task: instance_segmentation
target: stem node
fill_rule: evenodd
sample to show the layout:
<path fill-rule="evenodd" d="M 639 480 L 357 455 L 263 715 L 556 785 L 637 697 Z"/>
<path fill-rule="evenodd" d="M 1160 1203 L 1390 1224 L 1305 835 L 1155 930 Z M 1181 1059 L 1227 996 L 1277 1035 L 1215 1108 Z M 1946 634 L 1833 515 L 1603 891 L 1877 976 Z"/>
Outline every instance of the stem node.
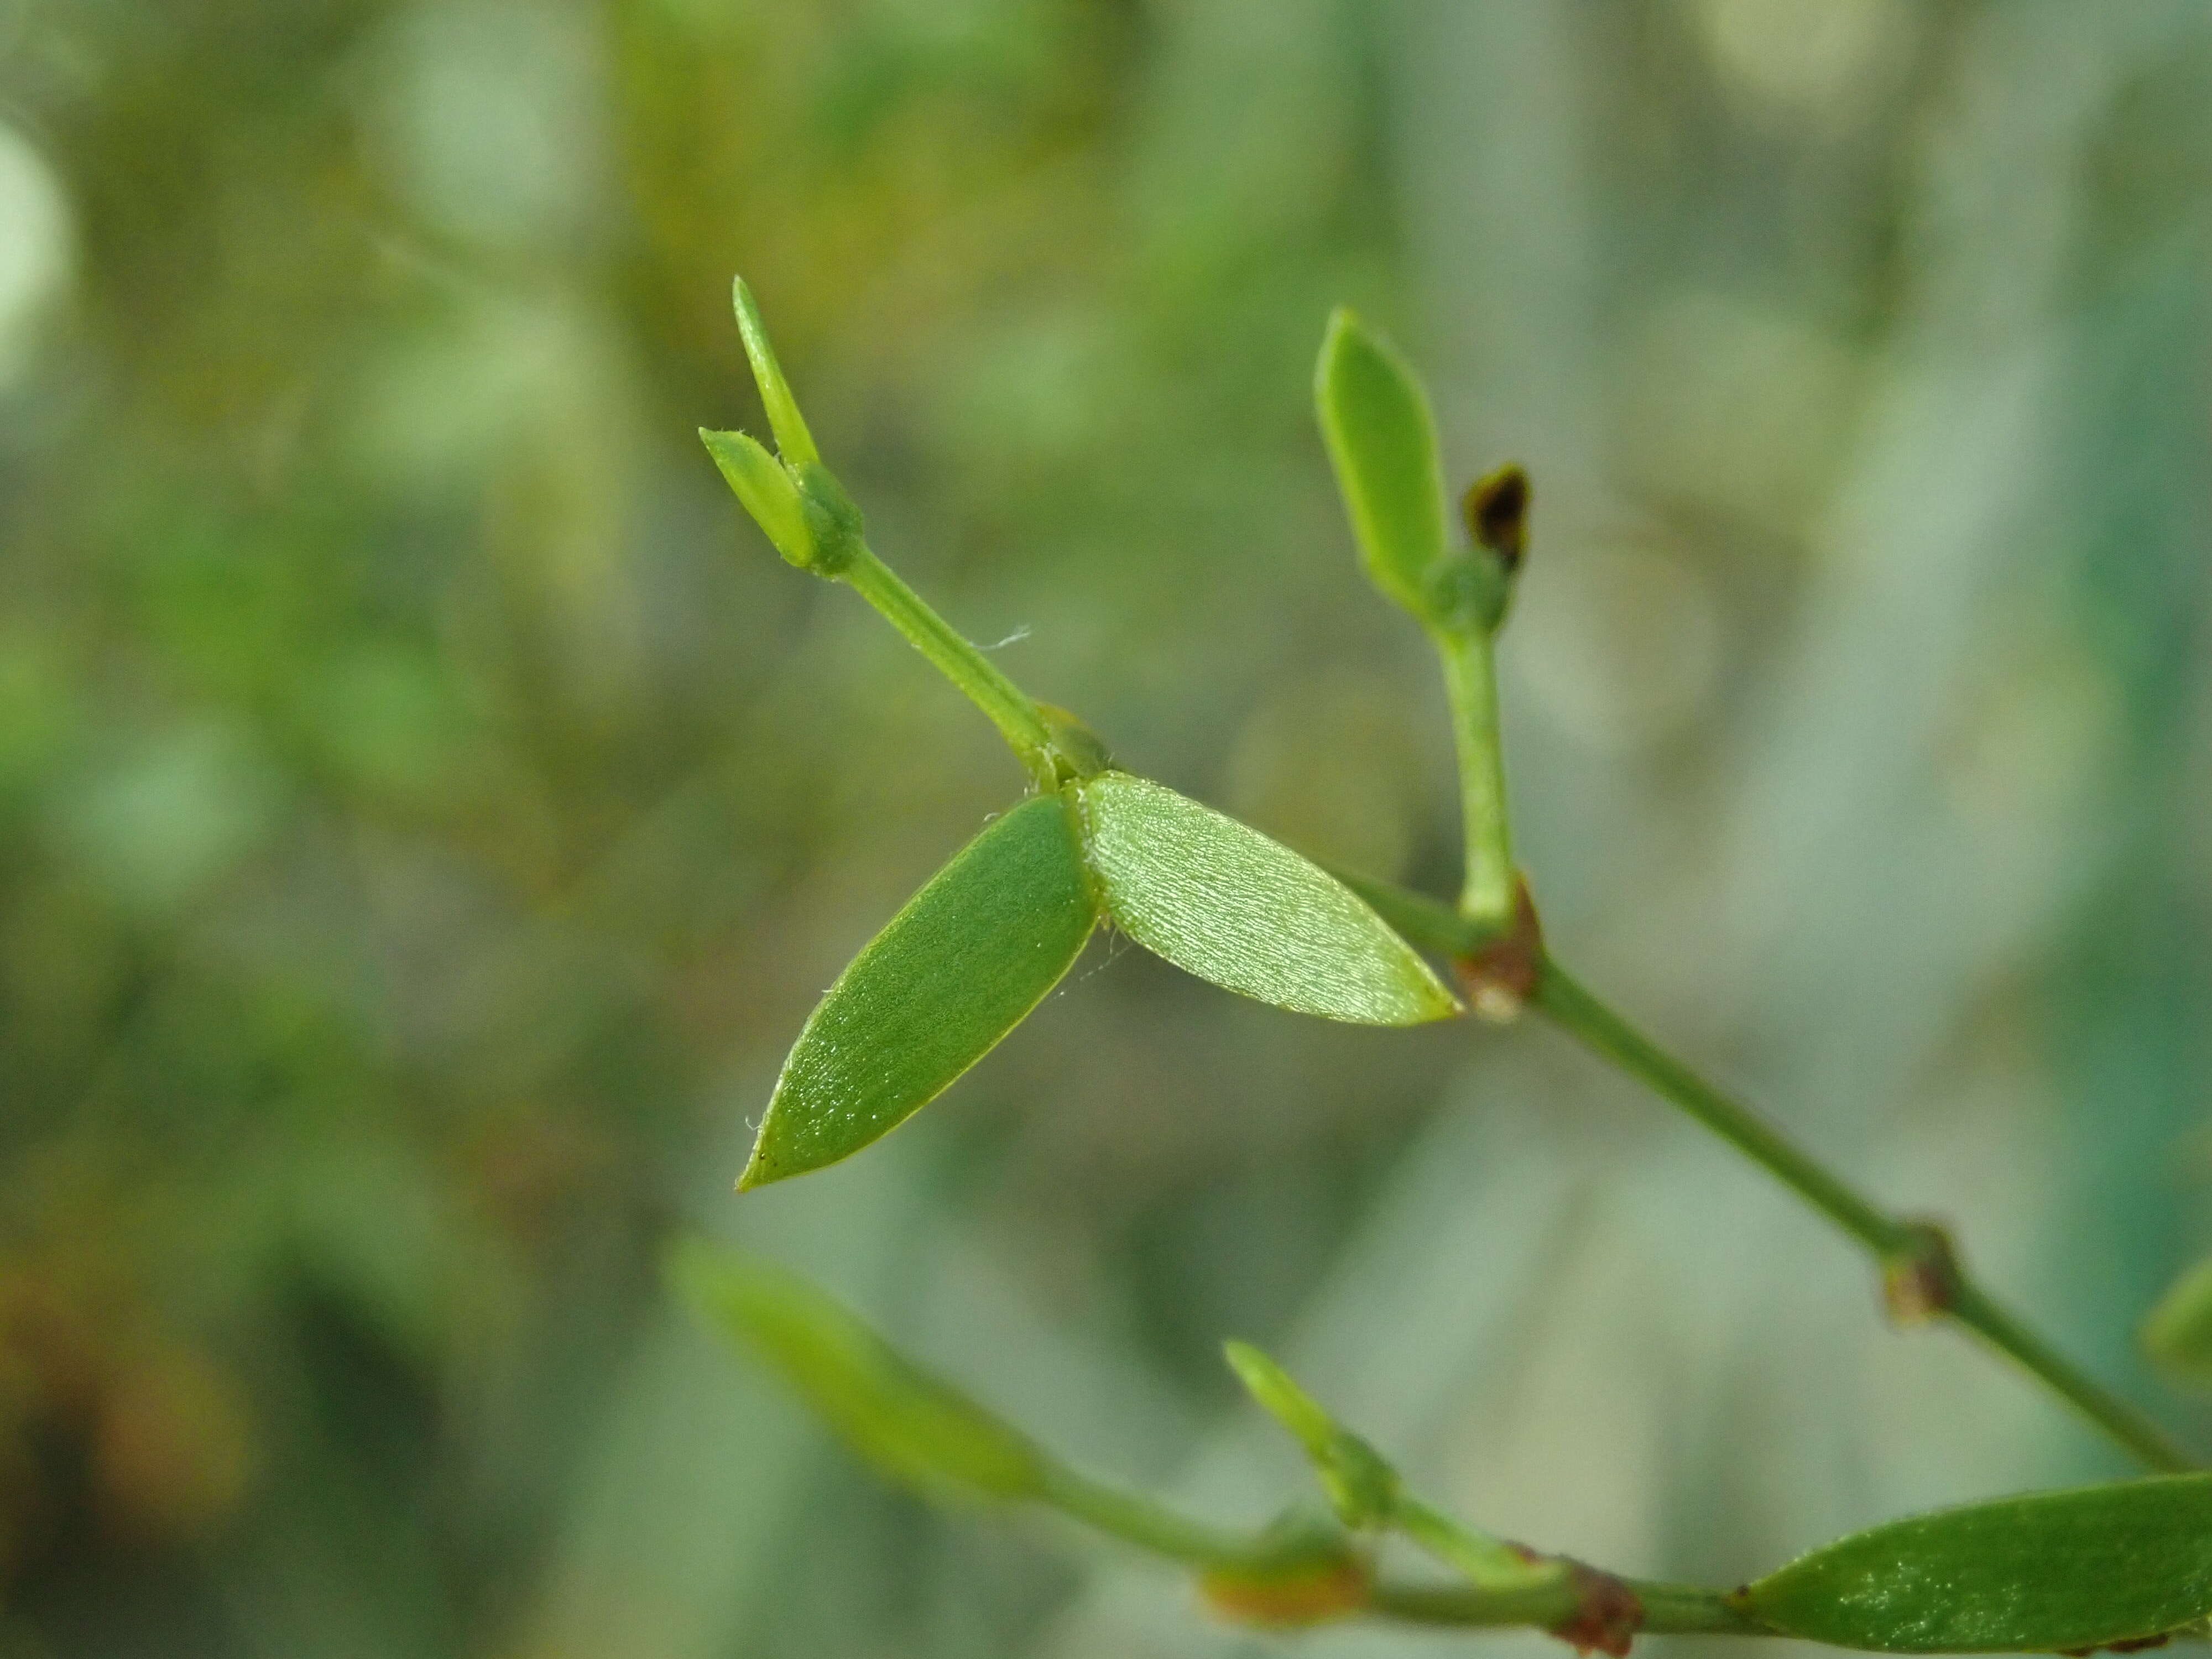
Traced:
<path fill-rule="evenodd" d="M 1576 1607 L 1569 1618 L 1552 1628 L 1551 1633 L 1574 1646 L 1578 1653 L 1602 1652 L 1618 1659 L 1624 1659 L 1645 1620 L 1642 1600 L 1624 1580 L 1576 1560 L 1566 1559 L 1570 1582 L 1576 1596 Z"/>
<path fill-rule="evenodd" d="M 1885 1255 L 1881 1263 L 1884 1307 L 1893 1324 L 1908 1328 L 1929 1324 L 1955 1310 L 1964 1275 L 1953 1240 L 1944 1226 L 1926 1218 L 1906 1218 L 1900 1223 L 1901 1245 Z"/>
<path fill-rule="evenodd" d="M 1540 922 L 1525 877 L 1516 880 L 1512 912 L 1505 931 L 1487 945 L 1455 959 L 1454 964 L 1471 1008 L 1486 1021 L 1500 1024 L 1511 1023 L 1537 995 L 1546 957 Z"/>

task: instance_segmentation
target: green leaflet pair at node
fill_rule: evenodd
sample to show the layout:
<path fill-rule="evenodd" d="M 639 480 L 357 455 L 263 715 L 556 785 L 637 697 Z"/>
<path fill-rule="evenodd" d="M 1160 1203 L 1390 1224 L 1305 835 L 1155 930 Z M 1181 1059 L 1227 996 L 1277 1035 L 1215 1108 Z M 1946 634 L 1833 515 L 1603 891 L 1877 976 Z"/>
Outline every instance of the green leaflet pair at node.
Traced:
<path fill-rule="evenodd" d="M 1109 769 L 1025 801 L 988 827 L 924 887 L 845 970 L 810 1018 L 786 1062 L 740 1186 L 759 1185 L 838 1161 L 887 1132 L 941 1091 L 1009 1032 L 1062 977 L 1102 916 L 1162 957 L 1218 986 L 1297 1012 L 1358 1024 L 1404 1025 L 1451 1015 L 1458 1006 L 1420 957 L 1340 881 L 1254 830 L 1150 781 Z"/>

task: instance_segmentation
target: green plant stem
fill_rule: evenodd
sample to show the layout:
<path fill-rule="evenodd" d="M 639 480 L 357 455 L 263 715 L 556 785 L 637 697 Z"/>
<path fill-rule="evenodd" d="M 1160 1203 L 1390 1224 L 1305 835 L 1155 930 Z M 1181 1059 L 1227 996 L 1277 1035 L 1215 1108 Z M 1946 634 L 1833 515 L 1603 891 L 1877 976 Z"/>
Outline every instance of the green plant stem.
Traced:
<path fill-rule="evenodd" d="M 1881 1211 L 1747 1107 L 1720 1092 L 1633 1028 L 1548 957 L 1541 964 L 1534 1004 L 1564 1030 L 1676 1105 L 1752 1159 L 1886 1264 L 1913 1251 L 1926 1237 L 1924 1228 Z M 1957 1322 L 2074 1407 L 2082 1416 L 2154 1469 L 2175 1473 L 2194 1468 L 2192 1461 L 2145 1416 L 2086 1376 L 1960 1271 L 1934 1311 Z"/>
<path fill-rule="evenodd" d="M 836 576 L 858 592 L 990 719 L 1035 779 L 1048 790 L 1057 781 L 1050 732 L 1036 703 L 984 656 L 977 647 L 956 631 L 864 544 L 857 544 L 850 560 Z"/>
<path fill-rule="evenodd" d="M 1881 1258 L 1893 1255 L 1914 1242 L 1905 1224 L 1886 1215 L 1749 1109 L 1723 1095 L 1643 1036 L 1602 1003 L 1554 961 L 1547 958 L 1540 966 L 1534 1006 L 1583 1043 L 1643 1082 L 1767 1170 L 1832 1222 Z"/>
<path fill-rule="evenodd" d="M 1962 1278 L 1955 1291 L 1948 1316 L 1987 1346 L 2063 1396 L 2084 1417 L 2135 1452 L 2148 1466 L 2162 1473 L 2184 1473 L 2197 1468 L 2195 1461 L 2143 1414 L 2108 1392 L 1972 1280 Z"/>
<path fill-rule="evenodd" d="M 1370 1589 L 1365 1610 L 1403 1622 L 1443 1627 L 1528 1626 L 1547 1630 L 1565 1621 L 1575 1610 L 1572 1589 L 1557 1586 L 1512 1590 L 1484 1590 L 1469 1586 L 1406 1584 L 1381 1580 Z M 1638 1634 L 1698 1633 L 1774 1636 L 1779 1633 L 1735 1606 L 1724 1592 L 1709 1588 L 1626 1578 L 1620 1582 L 1637 1596 L 1644 1613 Z"/>
<path fill-rule="evenodd" d="M 1296 1540 L 1234 1532 L 1190 1518 L 1144 1495 L 1092 1480 L 1063 1465 L 1048 1466 L 1038 1501 L 1145 1552 L 1202 1571 L 1262 1571 L 1305 1559 L 1311 1551 Z M 1568 1621 L 1577 1613 L 1581 1589 L 1563 1572 L 1526 1585 L 1486 1589 L 1470 1584 L 1425 1584 L 1381 1577 L 1370 1583 L 1353 1613 L 1427 1626 L 1474 1628 L 1524 1627 L 1547 1631 Z M 1640 1632 L 1776 1634 L 1775 1631 L 1741 1611 L 1717 1589 L 1624 1578 L 1644 1609 Z M 1438 1516 L 1439 1525 L 1456 1526 Z"/>
<path fill-rule="evenodd" d="M 1093 1480 L 1056 1462 L 1047 1468 L 1040 1501 L 1091 1527 L 1145 1551 L 1202 1569 L 1254 1566 L 1268 1559 L 1263 1541 L 1189 1518 L 1146 1496 Z"/>
<path fill-rule="evenodd" d="M 1502 931 L 1512 918 L 1517 880 L 1512 858 L 1492 637 L 1485 631 L 1471 628 L 1433 632 L 1443 672 L 1458 759 L 1466 866 L 1461 914 L 1492 931 Z"/>

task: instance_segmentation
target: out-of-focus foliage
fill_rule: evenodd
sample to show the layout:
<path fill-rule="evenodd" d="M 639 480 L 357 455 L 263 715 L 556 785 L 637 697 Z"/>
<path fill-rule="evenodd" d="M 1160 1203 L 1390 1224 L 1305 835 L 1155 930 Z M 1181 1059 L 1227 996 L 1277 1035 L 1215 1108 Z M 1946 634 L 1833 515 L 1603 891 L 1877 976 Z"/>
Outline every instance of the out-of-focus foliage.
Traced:
<path fill-rule="evenodd" d="M 741 519 L 694 433 L 764 426 L 727 306 L 743 270 L 878 548 L 1035 692 L 1082 712 L 1126 763 L 1334 864 L 1450 889 L 1457 833 L 1438 696 L 1415 630 L 1365 590 L 1310 410 L 1310 368 L 1331 307 L 1354 304 L 1422 368 L 1453 489 L 1508 454 L 1529 463 L 1540 503 L 1503 660 L 1517 841 L 1563 955 L 1888 1198 L 1949 1215 L 1990 1276 L 2120 1381 L 2142 1309 L 2212 1235 L 2203 1111 L 2212 1061 L 2212 679 L 2205 665 L 2212 17 L 2190 0 L 1853 0 L 1369 6 L 1335 0 L 207 0 L 0 3 L 0 1652 L 634 1656 L 1212 1653 L 1236 1644 L 1149 1571 L 1048 1549 L 885 1493 L 659 1300 L 656 1245 L 677 1214 L 799 1263 L 1042 1438 L 1225 1513 L 1279 1488 L 1290 1449 L 1235 1407 L 1218 1339 L 1257 1336 L 1421 1486 L 1487 1526 L 1650 1575 L 1731 1580 L 1856 1525 L 2103 1464 L 2077 1430 L 1960 1343 L 1886 1336 L 1852 1255 L 1692 1130 L 1540 1033 L 1349 1031 L 1245 1004 L 1103 942 L 985 1066 L 866 1159 L 738 1200 L 727 1189 L 793 1036 L 839 967 L 1022 782 L 994 735 L 851 596 L 793 573 Z"/>

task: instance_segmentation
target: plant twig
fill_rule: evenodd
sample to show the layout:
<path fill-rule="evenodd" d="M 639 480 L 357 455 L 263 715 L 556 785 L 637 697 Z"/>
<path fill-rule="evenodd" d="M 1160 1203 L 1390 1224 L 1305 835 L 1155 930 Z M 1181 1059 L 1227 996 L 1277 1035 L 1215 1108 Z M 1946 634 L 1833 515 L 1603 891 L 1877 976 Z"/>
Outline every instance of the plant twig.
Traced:
<path fill-rule="evenodd" d="M 1433 633 L 1443 668 L 1457 750 L 1466 859 L 1461 913 L 1471 921 L 1491 930 L 1503 930 L 1513 914 L 1517 878 L 1513 860 L 1498 720 L 1498 708 L 1492 636 L 1477 625 Z"/>
<path fill-rule="evenodd" d="M 1382 1581 L 1370 1588 L 1364 1610 L 1404 1622 L 1447 1627 L 1489 1627 L 1528 1626 L 1548 1631 L 1561 1621 L 1561 1597 L 1559 1589 L 1492 1591 L 1461 1585 L 1418 1585 Z M 1626 1578 L 1620 1582 L 1643 1608 L 1638 1634 L 1721 1634 L 1771 1636 L 1781 1634 L 1735 1604 L 1726 1593 L 1706 1587 Z"/>
<path fill-rule="evenodd" d="M 1037 705 L 975 647 L 943 619 L 864 544 L 855 544 L 851 560 L 836 576 L 858 592 L 992 720 L 1041 787 L 1051 789 L 1056 782 L 1053 739 Z"/>
<path fill-rule="evenodd" d="M 1893 1215 L 1871 1201 L 1753 1109 L 1722 1092 L 1642 1034 L 1545 952 L 1536 960 L 1534 1006 L 1578 1042 L 1638 1079 L 1760 1166 L 1874 1256 L 1885 1273 L 1893 1310 L 1902 1322 L 1947 1317 L 2021 1368 L 2153 1470 L 2178 1474 L 2199 1465 L 2143 1414 L 2094 1381 L 1996 1299 L 1960 1267 L 1943 1231 L 1924 1220 Z M 1435 899 L 1369 878 L 1346 878 L 1392 927 L 1417 944 L 1462 963 L 1486 943 L 1484 932 Z"/>
<path fill-rule="evenodd" d="M 1565 1031 L 1676 1105 L 1759 1165 L 1876 1257 L 1895 1285 L 1901 1280 L 1915 1288 L 1899 1312 L 1953 1320 L 2072 1406 L 2081 1416 L 2154 1470 L 2177 1473 L 2194 1468 L 2193 1461 L 2143 1414 L 2093 1380 L 1993 1298 L 1960 1267 L 1940 1229 L 1882 1211 L 1748 1107 L 1721 1092 L 1633 1028 L 1548 957 L 1541 963 L 1534 1005 Z"/>
<path fill-rule="evenodd" d="M 1594 1644 L 1625 1649 L 1629 1635 L 1642 1633 L 1779 1634 L 1716 1588 L 1612 1577 L 1571 1562 L 1553 1561 L 1569 1571 L 1524 1584 L 1502 1588 L 1373 1577 L 1350 1539 L 1267 1530 L 1238 1533 L 1189 1517 L 1148 1496 L 1094 1480 L 1061 1464 L 1050 1468 L 1039 1502 L 1144 1552 L 1200 1571 L 1210 1599 L 1224 1613 L 1263 1623 L 1299 1623 L 1357 1615 L 1434 1627 L 1481 1628 L 1527 1627 L 1574 1638 L 1591 1612 L 1593 1586 L 1602 1586 L 1626 1619 Z"/>

